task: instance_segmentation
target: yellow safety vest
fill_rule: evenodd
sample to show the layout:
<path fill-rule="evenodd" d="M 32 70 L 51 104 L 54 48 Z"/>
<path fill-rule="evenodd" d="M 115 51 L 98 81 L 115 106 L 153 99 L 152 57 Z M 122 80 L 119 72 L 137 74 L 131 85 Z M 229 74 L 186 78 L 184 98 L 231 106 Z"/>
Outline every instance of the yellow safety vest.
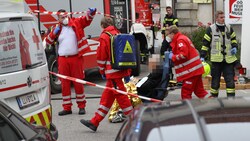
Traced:
<path fill-rule="evenodd" d="M 223 46 L 222 48 L 223 42 L 223 37 L 222 33 L 218 30 L 215 24 L 214 24 L 210 26 L 212 31 L 212 35 L 211 50 L 211 59 L 210 57 L 211 62 L 222 62 L 224 58 L 224 56 L 222 52 L 223 50 Z M 226 45 L 225 54 L 225 59 L 227 63 L 232 63 L 237 60 L 236 56 L 231 54 L 231 39 L 229 35 L 229 39 L 226 34 L 225 36 L 225 47 Z M 229 33 L 230 35 L 230 25 L 226 25 L 225 32 L 224 32 L 225 34 Z"/>

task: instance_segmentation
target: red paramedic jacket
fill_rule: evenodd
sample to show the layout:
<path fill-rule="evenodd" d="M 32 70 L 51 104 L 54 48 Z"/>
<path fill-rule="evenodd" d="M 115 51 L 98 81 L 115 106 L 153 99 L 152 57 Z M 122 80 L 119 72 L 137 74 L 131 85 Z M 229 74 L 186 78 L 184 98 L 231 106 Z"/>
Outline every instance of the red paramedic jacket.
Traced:
<path fill-rule="evenodd" d="M 201 61 L 198 52 L 189 38 L 179 32 L 178 33 L 174 35 L 173 40 L 171 43 L 171 45 L 173 53 L 172 61 L 174 62 L 174 66 L 176 74 L 177 80 L 178 82 L 185 80 L 194 76 L 201 75 L 204 73 L 204 69 Z"/>
<path fill-rule="evenodd" d="M 87 41 L 87 37 L 85 37 L 84 28 L 90 25 L 94 16 L 93 17 L 86 15 L 88 16 L 82 16 L 78 18 L 69 18 L 69 22 L 68 26 L 71 26 L 74 31 L 76 35 L 78 48 L 78 55 L 79 57 L 86 53 L 90 51 L 90 48 Z M 54 27 L 50 33 L 48 35 L 45 40 L 46 40 L 46 43 L 50 45 L 53 44 L 54 40 L 60 35 L 61 30 L 60 30 L 58 34 L 56 35 L 53 34 L 55 27 Z M 60 28 L 61 29 L 62 29 L 62 25 L 60 24 L 59 24 Z"/>

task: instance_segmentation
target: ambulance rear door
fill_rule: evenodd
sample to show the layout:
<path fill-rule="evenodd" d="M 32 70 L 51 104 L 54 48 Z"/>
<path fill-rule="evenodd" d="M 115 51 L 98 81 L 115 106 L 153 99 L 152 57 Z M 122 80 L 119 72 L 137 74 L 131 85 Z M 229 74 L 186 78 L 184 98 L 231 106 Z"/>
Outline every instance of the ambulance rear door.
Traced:
<path fill-rule="evenodd" d="M 20 114 L 25 118 L 35 115 L 47 109 L 51 110 L 50 101 L 49 78 L 48 69 L 45 55 L 37 25 L 34 21 L 33 16 L 27 14 L 7 13 L 0 13 L 0 100 L 8 105 Z"/>

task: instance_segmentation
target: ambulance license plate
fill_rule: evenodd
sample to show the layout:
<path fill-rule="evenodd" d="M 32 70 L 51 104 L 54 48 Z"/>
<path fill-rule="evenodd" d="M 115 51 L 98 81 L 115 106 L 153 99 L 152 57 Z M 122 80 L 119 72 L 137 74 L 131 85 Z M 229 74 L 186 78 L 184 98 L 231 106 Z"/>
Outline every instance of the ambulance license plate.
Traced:
<path fill-rule="evenodd" d="M 25 95 L 24 95 L 16 98 L 20 109 L 23 109 L 29 107 L 38 103 L 39 103 L 39 99 L 37 93 L 33 93 Z"/>

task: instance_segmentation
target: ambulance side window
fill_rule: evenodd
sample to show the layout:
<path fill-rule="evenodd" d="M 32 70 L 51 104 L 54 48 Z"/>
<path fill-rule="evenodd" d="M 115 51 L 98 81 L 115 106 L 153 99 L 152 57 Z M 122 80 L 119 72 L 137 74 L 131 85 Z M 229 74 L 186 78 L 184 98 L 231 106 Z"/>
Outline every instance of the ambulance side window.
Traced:
<path fill-rule="evenodd" d="M 43 45 L 42 47 L 42 42 L 39 31 L 38 32 L 37 26 L 33 20 L 24 20 L 20 19 L 20 20 L 9 21 L 3 22 L 0 23 L 0 74 L 2 74 L 20 71 L 30 69 L 32 69 L 42 65 L 46 63 L 46 58 L 44 52 Z"/>

